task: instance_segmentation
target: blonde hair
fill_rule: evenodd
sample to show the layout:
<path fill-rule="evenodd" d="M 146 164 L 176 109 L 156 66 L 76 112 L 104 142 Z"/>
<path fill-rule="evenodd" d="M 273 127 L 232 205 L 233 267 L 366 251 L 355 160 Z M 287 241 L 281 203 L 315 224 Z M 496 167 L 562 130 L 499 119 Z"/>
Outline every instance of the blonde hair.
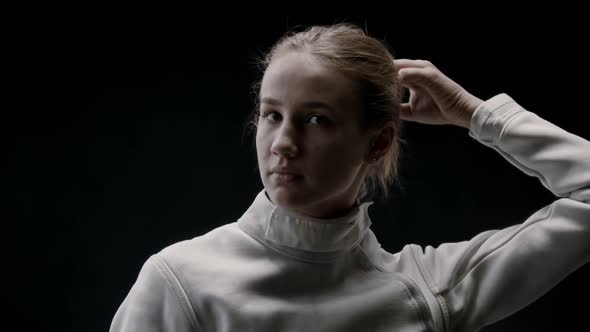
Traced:
<path fill-rule="evenodd" d="M 339 70 L 348 75 L 358 82 L 361 89 L 360 93 L 364 104 L 364 110 L 359 125 L 362 131 L 382 128 L 385 124 L 390 123 L 394 129 L 394 137 L 391 145 L 376 164 L 371 165 L 357 197 L 357 202 L 372 200 L 378 189 L 386 200 L 389 196 L 389 189 L 391 184 L 399 181 L 399 160 L 401 152 L 401 144 L 406 143 L 400 136 L 401 129 L 400 106 L 403 91 L 398 81 L 397 72 L 393 62 L 394 57 L 384 42 L 369 36 L 358 26 L 348 23 L 340 23 L 329 26 L 312 26 L 301 32 L 290 31 L 281 38 L 274 44 L 270 51 L 257 61 L 263 73 L 275 57 L 288 52 L 295 51 L 308 53 L 323 64 Z M 255 97 L 255 108 L 248 123 L 254 127 L 254 134 L 257 130 L 259 106 L 258 94 L 260 87 L 260 80 L 252 86 Z"/>

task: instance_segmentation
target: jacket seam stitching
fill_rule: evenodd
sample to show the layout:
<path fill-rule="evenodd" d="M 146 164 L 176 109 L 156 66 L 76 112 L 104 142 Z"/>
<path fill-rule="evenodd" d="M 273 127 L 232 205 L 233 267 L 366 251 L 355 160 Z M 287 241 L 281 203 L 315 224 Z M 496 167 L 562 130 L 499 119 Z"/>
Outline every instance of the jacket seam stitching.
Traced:
<path fill-rule="evenodd" d="M 403 287 L 404 291 L 405 292 L 414 311 L 419 319 L 421 325 L 424 330 L 428 330 L 422 318 L 422 315 L 418 305 L 415 300 L 407 286 L 402 282 L 398 281 L 401 286 Z"/>
<path fill-rule="evenodd" d="M 448 332 L 449 328 L 449 323 L 450 325 L 449 319 L 450 319 L 448 310 L 446 305 L 446 301 L 438 294 L 439 292 L 437 287 L 433 284 L 433 280 L 428 271 L 424 268 L 416 257 L 416 253 L 415 252 L 416 248 L 412 246 L 411 254 L 412 252 L 412 258 L 420 273 L 422 277 L 425 281 L 430 291 L 435 298 L 441 309 L 443 313 L 443 329 Z"/>
<path fill-rule="evenodd" d="M 158 260 L 158 263 L 154 262 L 157 268 L 173 291 L 177 300 L 183 309 L 184 312 L 188 317 L 191 322 L 192 327 L 201 330 L 201 327 L 198 320 L 196 316 L 196 311 L 192 303 L 188 297 L 185 291 L 180 282 L 175 275 L 163 258 L 156 254 L 154 258 Z M 187 302 L 192 312 L 185 306 Z"/>

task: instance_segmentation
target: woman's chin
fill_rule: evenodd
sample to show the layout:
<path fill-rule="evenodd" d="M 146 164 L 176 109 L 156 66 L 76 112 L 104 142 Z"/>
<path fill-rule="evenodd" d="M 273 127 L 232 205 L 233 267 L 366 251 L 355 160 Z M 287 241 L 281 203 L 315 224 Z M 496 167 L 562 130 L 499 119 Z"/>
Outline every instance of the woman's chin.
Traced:
<path fill-rule="evenodd" d="M 309 199 L 310 195 L 300 188 L 292 188 L 280 186 L 276 186 L 267 190 L 272 202 L 278 205 L 295 208 L 299 206 L 304 206 Z"/>

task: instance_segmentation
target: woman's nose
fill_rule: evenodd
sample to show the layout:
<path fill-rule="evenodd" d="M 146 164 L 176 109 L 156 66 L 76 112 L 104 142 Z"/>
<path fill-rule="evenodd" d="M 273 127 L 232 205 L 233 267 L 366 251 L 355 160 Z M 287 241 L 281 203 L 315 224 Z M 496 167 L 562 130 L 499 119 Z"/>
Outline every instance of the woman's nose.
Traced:
<path fill-rule="evenodd" d="M 299 152 L 298 140 L 298 133 L 294 125 L 284 122 L 280 128 L 277 132 L 272 145 L 271 149 L 272 153 L 280 157 L 290 158 L 294 158 Z"/>

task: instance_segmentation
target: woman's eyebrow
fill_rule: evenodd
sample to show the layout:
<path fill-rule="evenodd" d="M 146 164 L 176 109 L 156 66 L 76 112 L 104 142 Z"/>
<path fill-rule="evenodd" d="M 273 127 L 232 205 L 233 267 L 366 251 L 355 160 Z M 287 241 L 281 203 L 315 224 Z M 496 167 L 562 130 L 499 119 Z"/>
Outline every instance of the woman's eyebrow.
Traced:
<path fill-rule="evenodd" d="M 306 108 L 320 108 L 325 109 L 333 113 L 335 112 L 333 107 L 328 104 L 324 102 L 318 101 L 308 101 L 302 103 L 302 106 Z M 265 97 L 261 99 L 261 103 L 263 103 L 277 106 L 281 106 L 282 104 L 279 100 L 269 97 Z"/>

